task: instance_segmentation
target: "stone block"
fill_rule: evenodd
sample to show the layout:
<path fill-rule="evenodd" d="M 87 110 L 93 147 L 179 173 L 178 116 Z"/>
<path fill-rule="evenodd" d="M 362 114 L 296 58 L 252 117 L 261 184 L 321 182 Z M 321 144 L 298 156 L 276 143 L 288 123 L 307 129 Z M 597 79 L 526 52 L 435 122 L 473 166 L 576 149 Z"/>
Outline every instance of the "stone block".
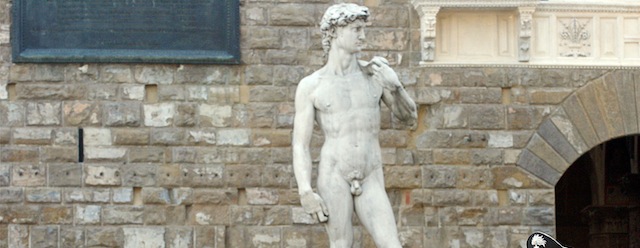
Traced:
<path fill-rule="evenodd" d="M 542 107 L 518 106 L 508 106 L 507 109 L 507 129 L 512 130 L 531 130 L 537 128 L 542 121 L 546 114 L 546 109 Z"/>
<path fill-rule="evenodd" d="M 274 205 L 278 203 L 279 196 L 278 191 L 274 189 L 264 188 L 247 188 L 246 193 L 247 201 L 249 205 Z"/>
<path fill-rule="evenodd" d="M 194 189 L 190 188 L 189 188 L 184 187 L 186 188 L 175 188 L 171 189 L 169 193 L 170 193 L 172 201 L 172 204 L 181 205 L 186 205 L 195 203 L 197 198 L 194 192 L 201 189 Z M 236 192 L 236 200 L 237 198 L 237 190 Z M 202 189 L 206 191 L 208 189 Z M 203 197 L 207 197 L 209 196 L 205 196 Z"/>
<path fill-rule="evenodd" d="M 37 205 L 26 205 L 20 204 L 18 205 L 9 205 L 0 207 L 0 222 L 7 224 L 35 224 L 39 222 L 41 218 L 41 207 Z"/>
<path fill-rule="evenodd" d="M 6 187 L 2 187 L 1 189 L 0 187 L 0 203 L 4 204 L 11 203 L 20 203 L 23 201 L 24 197 L 23 188 Z"/>
<path fill-rule="evenodd" d="M 41 151 L 41 155 L 40 160 L 47 163 L 69 163 L 78 162 L 78 153 L 77 148 L 73 147 L 50 147 L 42 147 L 40 151 Z"/>
<path fill-rule="evenodd" d="M 9 81 L 14 82 L 27 82 L 32 80 L 34 72 L 33 64 L 18 64 L 11 66 L 9 69 Z"/>
<path fill-rule="evenodd" d="M 44 186 L 46 182 L 47 171 L 45 165 L 14 165 L 12 169 L 12 186 L 25 186 L 29 187 L 38 186 Z M 7 154 L 3 150 L 3 155 Z M 8 161 L 3 159 L 2 161 Z"/>
<path fill-rule="evenodd" d="M 22 103 L 0 102 L 0 123 L 4 123 L 4 126 L 15 127 L 21 127 L 25 125 L 25 118 L 26 114 L 25 105 L 26 104 Z"/>
<path fill-rule="evenodd" d="M 83 177 L 82 170 L 82 165 L 77 163 L 65 163 L 63 164 L 50 164 L 48 169 L 49 173 L 49 186 L 81 186 Z M 73 152 L 72 155 L 76 156 L 77 152 Z"/>
<path fill-rule="evenodd" d="M 464 149 L 433 149 L 433 163 L 440 165 L 467 165 L 471 163 L 472 158 L 471 151 Z"/>
<path fill-rule="evenodd" d="M 86 98 L 87 87 L 85 85 L 73 84 L 16 84 L 16 98 L 26 100 L 37 100 L 60 101 L 80 100 Z"/>
<path fill-rule="evenodd" d="M 302 207 L 293 207 L 291 210 L 292 216 L 292 220 L 293 224 L 307 224 L 311 225 L 319 223 L 317 219 L 312 216 L 312 215 L 307 213 Z"/>
<path fill-rule="evenodd" d="M 102 219 L 103 223 L 108 224 L 120 225 L 125 224 L 143 224 L 144 211 L 144 207 L 140 206 L 104 206 L 102 212 Z"/>
<path fill-rule="evenodd" d="M 40 102 L 28 102 L 27 104 L 26 111 L 27 125 L 34 126 L 45 126 L 60 125 L 62 122 L 62 109 L 60 103 Z"/>
<path fill-rule="evenodd" d="M 152 129 L 150 136 L 150 144 L 155 145 L 174 146 L 185 145 L 187 137 L 184 129 L 162 128 L 164 129 Z"/>
<path fill-rule="evenodd" d="M 0 162 L 27 162 L 34 163 L 38 162 L 39 154 L 38 150 L 36 148 L 24 147 L 5 147 L 1 149 L 0 158 Z"/>
<path fill-rule="evenodd" d="M 456 186 L 456 179 L 459 177 L 456 169 L 446 166 L 422 166 L 422 171 L 423 187 L 428 188 L 452 188 Z"/>
<path fill-rule="evenodd" d="M 197 113 L 198 105 L 196 104 L 185 103 L 183 104 L 177 104 L 173 122 L 176 127 L 192 127 L 198 124 L 198 117 Z"/>
<path fill-rule="evenodd" d="M 216 127 L 226 127 L 231 125 L 233 115 L 232 111 L 232 107 L 228 105 L 213 105 L 203 104 L 199 106 L 200 119 L 201 125 L 207 127 L 207 126 Z"/>
<path fill-rule="evenodd" d="M 215 145 L 216 143 L 216 134 L 215 130 L 211 129 L 206 129 L 204 130 L 198 130 L 188 131 L 188 138 L 189 144 L 198 145 Z"/>
<path fill-rule="evenodd" d="M 134 78 L 138 83 L 147 84 L 152 84 L 165 85 L 170 84 L 173 82 L 175 71 L 175 67 L 167 65 L 141 65 L 137 66 L 134 66 Z"/>
<path fill-rule="evenodd" d="M 184 101 L 186 97 L 186 94 L 184 86 L 180 85 L 159 85 L 158 88 L 157 96 L 159 101 L 162 102 L 167 102 Z M 164 104 L 166 103 L 161 103 Z"/>
<path fill-rule="evenodd" d="M 121 227 L 90 227 L 86 229 L 86 247 L 124 247 L 124 233 Z"/>
<path fill-rule="evenodd" d="M 422 186 L 423 180 L 422 175 L 422 171 L 421 167 L 417 166 L 384 166 L 385 184 L 386 188 L 418 188 Z"/>
<path fill-rule="evenodd" d="M 293 224 L 291 216 L 292 215 L 290 206 L 275 206 L 270 208 L 265 209 L 265 213 L 264 224 L 270 226 L 285 226 Z"/>
<path fill-rule="evenodd" d="M 164 237 L 166 248 L 181 248 L 185 247 L 187 248 L 194 247 L 193 240 L 193 229 L 190 227 L 166 227 L 165 230 L 165 235 Z"/>
<path fill-rule="evenodd" d="M 0 128 L 0 144 L 5 145 L 5 144 L 9 144 L 11 140 L 11 130 L 8 128 Z M 1 112 L 0 114 L 2 114 Z"/>
<path fill-rule="evenodd" d="M 113 192 L 113 196 L 112 198 L 114 203 L 129 203 L 133 202 L 133 189 L 131 188 L 116 188 L 112 190 Z"/>
<path fill-rule="evenodd" d="M 242 33 L 241 39 L 246 47 L 252 49 L 277 49 L 282 47 L 282 41 L 279 29 L 269 27 L 257 26 L 248 26 L 243 28 L 245 28 L 247 33 Z"/>
<path fill-rule="evenodd" d="M 113 145 L 148 145 L 150 140 L 149 136 L 149 132 L 147 130 L 125 129 L 114 129 L 110 131 L 113 138 Z"/>
<path fill-rule="evenodd" d="M 219 129 L 216 141 L 218 145 L 244 146 L 250 145 L 251 141 L 251 129 Z"/>
<path fill-rule="evenodd" d="M 407 49 L 409 44 L 408 40 L 409 34 L 408 32 L 400 30 L 394 30 L 371 28 L 373 29 L 368 29 L 367 34 L 368 40 L 367 38 L 366 47 L 367 49 L 376 50 L 397 51 L 401 51 Z"/>
<path fill-rule="evenodd" d="M 276 128 L 286 128 L 290 129 L 293 127 L 294 113 L 294 108 L 293 104 L 289 103 L 282 103 L 277 106 L 277 108 L 278 112 L 276 116 Z"/>
<path fill-rule="evenodd" d="M 129 153 L 129 163 L 160 163 L 164 162 L 165 150 L 161 148 L 152 147 L 150 148 L 143 147 L 138 148 L 130 148 Z"/>
<path fill-rule="evenodd" d="M 36 145 L 46 145 L 51 144 L 52 138 L 52 129 L 48 128 L 13 128 L 13 141 L 15 144 Z"/>
<path fill-rule="evenodd" d="M 528 193 L 528 202 L 529 206 L 553 206 L 555 203 L 555 194 L 553 190 L 530 190 Z"/>
<path fill-rule="evenodd" d="M 184 179 L 183 173 L 179 165 L 175 164 L 163 164 L 157 168 L 157 172 L 156 181 L 158 186 L 173 187 L 177 186 L 181 186 Z"/>
<path fill-rule="evenodd" d="M 262 185 L 266 187 L 286 188 L 290 188 L 291 186 L 293 174 L 293 167 L 288 164 L 269 164 L 264 167 L 262 178 Z"/>
<path fill-rule="evenodd" d="M 193 205 L 191 209 L 188 213 L 188 223 L 192 225 L 204 226 L 219 225 L 230 225 L 231 223 L 230 217 L 231 215 L 230 207 L 222 205 L 217 206 L 211 205 Z"/>
<path fill-rule="evenodd" d="M 165 234 L 165 229 L 161 227 L 123 227 L 124 239 L 124 248 L 159 248 L 166 247 L 164 236 Z"/>
<path fill-rule="evenodd" d="M 76 205 L 74 213 L 74 223 L 82 225 L 100 224 L 101 220 L 101 215 L 102 207 L 97 205 Z"/>
<path fill-rule="evenodd" d="M 157 104 L 147 104 L 143 105 L 144 121 L 144 125 L 148 127 L 168 127 L 172 125 L 174 117 L 176 110 L 175 105 L 171 103 L 161 103 Z"/>
<path fill-rule="evenodd" d="M 472 164 L 477 165 L 495 165 L 502 164 L 503 162 L 502 150 L 496 149 L 477 149 L 472 152 Z"/>
<path fill-rule="evenodd" d="M 87 100 L 97 101 L 101 101 L 103 100 L 108 101 L 112 101 L 117 100 L 118 92 L 118 85 L 108 84 L 104 85 L 93 85 L 95 86 L 89 88 L 88 91 L 88 98 Z"/>
<path fill-rule="evenodd" d="M 64 190 L 64 201 L 67 203 L 108 203 L 110 199 L 110 190 L 105 188 L 69 188 Z"/>
<path fill-rule="evenodd" d="M 625 134 L 624 120 L 619 103 L 619 96 L 616 90 L 615 84 L 605 83 L 601 80 L 597 80 L 592 84 L 591 88 L 595 88 L 597 95 L 598 106 L 603 116 L 608 134 L 608 138 L 615 137 L 619 137 Z M 593 102 L 596 99 L 592 99 Z"/>
<path fill-rule="evenodd" d="M 31 247 L 58 247 L 59 227 L 55 226 L 33 226 L 30 231 L 30 243 Z"/>
<path fill-rule="evenodd" d="M 476 88 L 470 87 L 468 88 L 463 88 L 459 90 L 460 98 L 461 103 L 476 104 L 502 104 L 502 88 Z"/>
<path fill-rule="evenodd" d="M 149 164 L 138 164 L 138 165 L 123 167 L 122 170 L 122 182 L 123 186 L 156 186 L 157 170 L 157 165 Z"/>
<path fill-rule="evenodd" d="M 555 215 L 554 206 L 550 206 L 548 207 L 529 207 L 524 209 L 523 224 L 528 225 L 554 225 L 555 221 Z"/>
<path fill-rule="evenodd" d="M 207 247 L 226 248 L 226 235 L 227 231 L 225 226 L 206 226 L 204 227 L 195 227 L 195 243 L 196 243 L 194 247 Z M 232 245 L 228 247 L 236 247 Z"/>
<path fill-rule="evenodd" d="M 208 88 L 208 93 L 206 93 L 208 102 L 210 103 L 229 104 L 236 103 L 240 102 L 240 87 L 236 86 L 214 86 Z"/>
<path fill-rule="evenodd" d="M 85 147 L 84 154 L 84 158 L 86 162 L 125 162 L 127 157 L 126 158 L 127 152 L 127 148 L 113 147 Z"/>
<path fill-rule="evenodd" d="M 283 242 L 286 246 L 291 247 L 296 247 L 303 248 L 312 247 L 312 239 L 309 228 L 297 226 L 293 227 L 284 227 L 282 231 L 282 236 Z"/>
<path fill-rule="evenodd" d="M 310 5 L 292 4 L 282 4 L 280 5 L 276 5 L 274 8 L 270 9 L 269 16 L 270 24 L 278 26 L 312 26 L 316 24 L 315 16 L 318 16 L 315 12 L 315 8 Z"/>
<path fill-rule="evenodd" d="M 79 129 L 73 128 L 63 128 L 59 129 L 54 129 L 53 132 L 53 143 L 54 145 L 63 146 L 77 146 L 78 130 Z"/>
<path fill-rule="evenodd" d="M 64 74 L 65 70 L 64 65 L 39 64 L 34 67 L 34 72 L 33 79 L 34 81 L 53 82 L 59 82 L 64 80 Z"/>
<path fill-rule="evenodd" d="M 191 148 L 177 147 L 173 147 L 171 156 L 172 160 L 171 161 L 175 163 L 185 163 L 192 164 L 196 162 L 197 155 L 197 151 L 195 149 Z"/>
<path fill-rule="evenodd" d="M 567 96 L 573 92 L 573 89 L 563 88 L 545 88 L 541 89 L 529 89 L 530 99 L 530 104 L 542 104 L 555 105 L 561 103 Z"/>
<path fill-rule="evenodd" d="M 85 185 L 102 186 L 117 186 L 121 185 L 122 181 L 121 172 L 121 168 L 116 165 L 106 165 L 88 164 L 84 164 L 85 178 Z"/>
<path fill-rule="evenodd" d="M 481 189 L 485 189 L 489 188 L 494 185 L 493 180 L 493 175 L 489 169 L 483 168 L 465 166 L 465 167 L 458 169 L 457 172 L 458 176 L 456 186 L 462 188 Z"/>
<path fill-rule="evenodd" d="M 287 87 L 263 86 L 256 86 L 249 89 L 249 98 L 251 102 L 283 102 L 287 101 L 289 97 Z"/>
<path fill-rule="evenodd" d="M 440 190 L 434 190 L 433 194 L 433 198 L 434 206 L 458 206 L 469 205 L 471 198 L 471 194 L 468 190 L 452 189 L 442 189 Z"/>
<path fill-rule="evenodd" d="M 277 116 L 277 105 L 274 103 L 250 103 L 246 105 L 247 121 L 247 126 L 257 128 L 272 128 L 276 120 Z"/>
<path fill-rule="evenodd" d="M 32 203 L 60 203 L 62 198 L 61 194 L 61 190 L 58 188 L 26 188 L 25 191 L 25 197 L 27 202 Z"/>
<path fill-rule="evenodd" d="M 262 207 L 248 206 L 244 206 L 231 206 L 230 209 L 231 214 L 230 218 L 233 225 L 245 225 L 254 226 L 263 225 L 265 217 L 265 209 Z"/>
<path fill-rule="evenodd" d="M 130 85 L 126 84 L 124 85 L 120 85 L 119 90 L 119 92 L 123 100 L 132 100 L 143 101 L 145 98 L 145 86 L 143 85 Z"/>
<path fill-rule="evenodd" d="M 230 165 L 226 166 L 225 171 L 225 177 L 227 186 L 232 187 L 242 188 L 253 187 L 257 187 L 261 186 L 261 176 L 263 171 L 261 166 L 253 165 L 243 165 L 240 164 L 236 165 Z"/>
<path fill-rule="evenodd" d="M 42 217 L 41 221 L 45 224 L 72 224 L 74 216 L 73 213 L 73 206 L 59 206 L 56 205 L 52 206 L 42 206 Z"/>
<path fill-rule="evenodd" d="M 238 203 L 239 198 L 239 194 L 238 189 L 234 188 L 217 189 L 201 188 L 197 188 L 193 190 L 191 200 L 195 204 L 203 204 L 226 205 L 230 205 Z"/>
<path fill-rule="evenodd" d="M 184 177 L 190 180 L 184 181 L 185 185 L 183 186 L 200 187 L 219 187 L 223 186 L 225 181 L 224 177 L 225 169 L 224 165 L 220 164 L 208 164 L 204 165 L 183 165 L 182 169 Z"/>
<path fill-rule="evenodd" d="M 89 146 L 108 146 L 112 145 L 112 134 L 111 129 L 103 128 L 83 128 L 83 135 L 84 145 Z"/>
<path fill-rule="evenodd" d="M 171 201 L 170 192 L 168 189 L 164 188 L 149 187 L 145 187 L 143 188 L 142 189 L 142 199 L 144 204 L 169 204 L 173 203 Z"/>
<path fill-rule="evenodd" d="M 485 219 L 485 223 L 488 225 L 520 225 L 523 219 L 523 209 L 520 207 L 493 207 L 495 208 L 490 208 Z"/>
<path fill-rule="evenodd" d="M 100 81 L 106 83 L 116 83 L 120 84 L 125 83 L 133 83 L 133 76 L 132 71 L 130 65 L 120 64 L 112 64 L 108 65 L 104 65 L 99 68 L 100 70 L 99 75 L 100 73 Z"/>
<path fill-rule="evenodd" d="M 186 92 L 185 91 L 186 96 L 185 96 L 187 101 L 203 102 L 208 100 L 209 98 L 209 89 L 215 87 L 199 86 L 195 86 L 189 85 L 184 87 Z"/>
<path fill-rule="evenodd" d="M 7 164 L 0 164 L 0 187 L 7 186 L 11 185 L 10 184 L 10 179 L 12 168 L 12 166 Z"/>
<path fill-rule="evenodd" d="M 473 129 L 496 130 L 500 130 L 505 128 L 505 108 L 501 105 L 477 105 L 469 108 L 467 112 L 469 116 L 468 117 L 469 127 Z"/>
<path fill-rule="evenodd" d="M 7 242 L 9 247 L 13 248 L 14 247 L 29 247 L 29 227 L 25 225 L 17 225 L 13 224 L 15 225 L 9 225 L 8 228 Z"/>
<path fill-rule="evenodd" d="M 60 226 L 60 247 L 79 248 L 84 247 L 85 243 L 85 232 L 83 228 L 70 226 Z"/>
<path fill-rule="evenodd" d="M 110 102 L 103 105 L 104 117 L 104 125 L 112 127 L 139 127 L 142 121 L 141 118 L 141 103 L 137 102 Z"/>

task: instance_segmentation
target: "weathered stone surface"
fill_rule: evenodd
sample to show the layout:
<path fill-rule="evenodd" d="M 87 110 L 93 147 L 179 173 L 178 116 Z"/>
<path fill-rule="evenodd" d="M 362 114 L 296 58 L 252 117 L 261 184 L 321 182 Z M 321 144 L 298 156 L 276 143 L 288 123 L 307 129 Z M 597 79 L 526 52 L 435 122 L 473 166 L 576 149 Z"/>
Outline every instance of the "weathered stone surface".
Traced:
<path fill-rule="evenodd" d="M 60 103 L 42 102 L 28 102 L 26 110 L 27 125 L 40 126 L 45 126 L 60 125 L 62 122 L 62 116 L 61 105 Z"/>
<path fill-rule="evenodd" d="M 194 205 L 191 210 L 188 214 L 188 223 L 192 225 L 206 226 L 215 225 L 230 225 L 230 206 L 222 206 L 200 205 Z"/>
<path fill-rule="evenodd" d="M 108 203 L 110 200 L 110 190 L 101 188 L 71 188 L 69 189 L 65 189 L 64 194 L 64 201 L 67 203 Z M 115 191 L 114 194 L 115 197 Z"/>
<path fill-rule="evenodd" d="M 468 120 L 470 128 L 478 130 L 487 129 L 496 130 L 505 129 L 505 108 L 501 105 L 484 105 L 480 106 L 475 106 L 467 109 L 469 115 Z"/>
<path fill-rule="evenodd" d="M 62 198 L 61 195 L 61 190 L 58 188 L 27 188 L 25 191 L 25 197 L 27 202 L 36 203 L 60 203 Z"/>
<path fill-rule="evenodd" d="M 121 170 L 119 166 L 111 165 L 106 165 L 84 164 L 85 177 L 85 181 L 84 181 L 86 185 L 93 185 L 97 186 L 99 185 L 108 186 L 106 185 L 114 186 L 121 185 L 122 180 L 121 175 Z"/>
<path fill-rule="evenodd" d="M 143 224 L 144 208 L 141 206 L 103 206 L 102 209 L 102 221 L 106 224 L 114 224 L 118 225 L 125 224 Z"/>
<path fill-rule="evenodd" d="M 34 247 L 57 247 L 58 245 L 59 228 L 56 226 L 33 226 L 30 231 L 30 245 Z"/>
<path fill-rule="evenodd" d="M 150 143 L 153 145 L 175 146 L 184 145 L 186 142 L 187 135 L 184 129 L 162 128 L 164 129 L 152 129 L 150 136 Z"/>
<path fill-rule="evenodd" d="M 571 165 L 561 157 L 551 146 L 537 134 L 532 137 L 532 139 L 528 147 L 529 152 L 530 151 L 535 155 L 544 161 L 554 169 L 559 172 L 562 173 Z"/>
<path fill-rule="evenodd" d="M 49 164 L 49 186 L 81 186 L 83 177 L 82 170 L 82 165 L 75 163 L 63 163 L 59 164 Z M 77 152 L 73 153 L 70 153 L 76 156 Z"/>
<path fill-rule="evenodd" d="M 100 125 L 102 121 L 102 110 L 100 105 L 96 103 L 84 102 L 66 102 L 63 107 L 63 111 L 64 119 L 65 124 L 72 126 L 93 126 Z"/>
<path fill-rule="evenodd" d="M 225 168 L 225 177 L 227 186 L 234 187 L 242 188 L 251 187 L 257 187 L 261 186 L 261 182 L 262 168 L 256 165 L 230 165 Z"/>
<path fill-rule="evenodd" d="M 157 179 L 157 166 L 150 164 L 138 164 L 140 165 L 122 167 L 122 186 L 155 186 Z"/>
<path fill-rule="evenodd" d="M 129 151 L 129 163 L 160 163 L 164 161 L 165 150 L 161 148 L 151 147 L 153 148 L 131 148 Z"/>
<path fill-rule="evenodd" d="M 86 85 L 54 84 L 20 84 L 16 86 L 16 96 L 18 99 L 33 100 L 79 100 L 84 98 L 87 91 Z"/>
<path fill-rule="evenodd" d="M 423 187 L 428 188 L 451 188 L 455 187 L 456 183 L 456 179 L 458 176 L 456 170 L 452 168 L 443 166 L 422 166 Z"/>
<path fill-rule="evenodd" d="M 576 131 L 573 135 L 577 138 L 580 137 L 584 142 L 587 147 L 592 147 L 600 143 L 600 140 L 595 132 L 589 119 L 581 104 L 579 99 L 576 95 L 572 95 L 565 101 L 562 107 L 564 112 L 558 112 L 561 113 L 566 113 L 567 118 L 574 127 L 575 125 Z M 563 116 L 560 114 L 558 114 L 558 116 Z"/>
<path fill-rule="evenodd" d="M 239 194 L 238 190 L 235 188 L 217 189 L 200 188 L 193 190 L 192 196 L 184 195 L 181 201 L 192 202 L 195 204 L 206 204 L 225 205 L 229 205 L 234 204 L 238 202 Z M 177 193 L 175 189 L 173 193 Z M 173 198 L 176 199 L 176 197 Z"/>
<path fill-rule="evenodd" d="M 171 84 L 173 81 L 173 76 L 175 72 L 175 68 L 167 65 L 156 65 L 152 66 L 134 66 L 133 73 L 135 80 L 140 83 L 145 84 L 157 84 L 162 85 Z"/>
<path fill-rule="evenodd" d="M 124 247 L 124 234 L 122 228 L 116 227 L 90 227 L 86 229 L 86 246 L 91 247 Z"/>
<path fill-rule="evenodd" d="M 41 150 L 41 156 L 40 160 L 43 162 L 52 163 L 69 163 L 78 162 L 79 155 L 76 147 L 43 147 Z"/>
<path fill-rule="evenodd" d="M 165 229 L 165 247 L 170 248 L 193 247 L 193 229 L 189 227 L 173 227 Z"/>
<path fill-rule="evenodd" d="M 147 145 L 150 139 L 148 130 L 140 130 L 125 128 L 127 129 L 112 129 L 109 135 L 113 137 L 113 145 Z M 106 139 L 106 137 L 102 137 L 100 138 Z M 106 140 L 101 141 L 106 143 Z M 105 136 L 107 135 L 105 131 Z"/>
<path fill-rule="evenodd" d="M 113 189 L 113 196 L 112 198 L 114 203 L 131 203 L 133 200 L 133 189 L 131 188 L 115 188 L 117 189 Z"/>
<path fill-rule="evenodd" d="M 421 167 L 417 166 L 384 166 L 385 182 L 385 186 L 389 188 L 414 188 L 419 187 L 423 184 L 422 171 Z"/>
<path fill-rule="evenodd" d="M 135 127 L 140 126 L 141 122 L 141 108 L 139 102 L 114 102 L 108 103 L 103 105 L 104 117 L 103 124 L 107 126 L 122 127 L 120 126 Z"/>
<path fill-rule="evenodd" d="M 279 195 L 277 190 L 265 188 L 246 188 L 247 201 L 249 205 L 274 205 L 278 203 Z"/>
<path fill-rule="evenodd" d="M 254 86 L 249 91 L 249 97 L 251 102 L 280 102 L 287 101 L 289 96 L 288 93 L 288 89 L 283 87 L 265 86 Z"/>
<path fill-rule="evenodd" d="M 293 26 L 313 26 L 317 22 L 315 18 L 317 15 L 314 8 L 309 8 L 309 5 L 293 4 L 288 4 L 284 5 L 278 5 L 270 10 L 269 20 L 272 25 Z"/>
<path fill-rule="evenodd" d="M 144 125 L 150 127 L 167 127 L 173 125 L 173 119 L 176 112 L 175 105 L 170 103 L 158 103 L 160 104 L 146 105 L 143 106 L 144 112 Z"/>
<path fill-rule="evenodd" d="M 102 207 L 97 205 L 76 205 L 75 208 L 74 222 L 77 224 L 84 225 L 99 224 L 101 220 L 101 213 Z"/>
<path fill-rule="evenodd" d="M 232 119 L 232 107 L 228 105 L 211 105 L 203 104 L 199 106 L 200 119 L 202 126 L 225 127 L 230 126 Z"/>
<path fill-rule="evenodd" d="M 0 189 L 0 203 L 6 204 L 7 203 L 19 203 L 23 201 L 24 197 L 24 192 L 22 188 L 6 187 L 4 187 Z"/>
<path fill-rule="evenodd" d="M 524 169 L 544 180 L 551 185 L 555 185 L 560 178 L 560 173 L 544 161 L 529 150 L 524 150 L 521 154 L 520 158 L 517 164 Z"/>
<path fill-rule="evenodd" d="M 143 203 L 148 204 L 169 204 L 171 203 L 170 194 L 169 190 L 164 188 L 146 187 L 145 186 L 142 190 L 142 197 Z"/>
<path fill-rule="evenodd" d="M 251 129 L 219 129 L 216 140 L 218 145 L 244 146 L 250 145 L 251 140 Z"/>
<path fill-rule="evenodd" d="M 4 123 L 4 126 L 12 127 L 17 126 L 23 126 L 26 122 L 25 118 L 26 114 L 25 105 L 22 103 L 0 102 L 0 123 Z"/>
<path fill-rule="evenodd" d="M 189 178 L 191 180 L 186 180 L 184 186 L 199 187 L 218 187 L 223 186 L 225 181 L 224 177 L 226 172 L 224 165 L 220 164 L 208 164 L 204 165 L 183 165 L 182 169 L 185 178 Z"/>
<path fill-rule="evenodd" d="M 12 136 L 13 136 L 13 141 L 15 144 L 36 145 L 46 145 L 51 144 L 52 138 L 52 128 L 14 128 Z"/>
<path fill-rule="evenodd" d="M 173 118 L 173 124 L 177 127 L 191 127 L 195 126 L 198 122 L 197 112 L 198 106 L 197 104 L 191 104 L 186 103 L 182 104 L 176 104 L 176 110 L 175 114 Z"/>
<path fill-rule="evenodd" d="M 29 187 L 34 186 L 44 186 L 46 182 L 47 172 L 45 165 L 14 165 L 12 169 L 12 186 L 25 186 Z M 7 152 L 3 151 L 3 156 Z M 11 161 L 3 159 L 2 161 Z"/>
<path fill-rule="evenodd" d="M 86 147 L 84 151 L 84 155 L 85 161 L 90 162 L 122 162 L 126 161 L 127 148 L 103 147 Z"/>
<path fill-rule="evenodd" d="M 85 233 L 83 229 L 78 227 L 66 226 L 60 226 L 60 247 L 69 247 L 78 248 L 84 246 L 85 237 Z"/>

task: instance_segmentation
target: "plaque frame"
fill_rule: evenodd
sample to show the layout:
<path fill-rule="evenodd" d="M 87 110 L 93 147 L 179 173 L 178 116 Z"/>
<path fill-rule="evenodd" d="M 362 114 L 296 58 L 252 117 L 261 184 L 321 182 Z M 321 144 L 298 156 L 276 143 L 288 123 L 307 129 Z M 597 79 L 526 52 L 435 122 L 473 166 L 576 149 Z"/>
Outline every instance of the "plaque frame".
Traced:
<path fill-rule="evenodd" d="M 104 47 L 92 48 L 71 48 L 45 47 L 32 44 L 25 38 L 27 31 L 25 27 L 29 27 L 29 21 L 35 22 L 38 18 L 30 15 L 38 15 L 26 6 L 31 6 L 38 2 L 42 3 L 46 1 L 34 0 L 14 0 L 12 8 L 11 41 L 13 62 L 18 63 L 158 63 L 181 64 L 240 64 L 240 21 L 239 12 L 240 4 L 239 0 L 218 0 L 226 7 L 216 10 L 224 23 L 208 23 L 216 28 L 223 29 L 223 44 L 216 42 L 210 44 L 223 48 L 215 49 L 165 49 L 161 48 L 139 49 L 128 49 Z M 200 42 L 200 39 L 193 42 Z"/>

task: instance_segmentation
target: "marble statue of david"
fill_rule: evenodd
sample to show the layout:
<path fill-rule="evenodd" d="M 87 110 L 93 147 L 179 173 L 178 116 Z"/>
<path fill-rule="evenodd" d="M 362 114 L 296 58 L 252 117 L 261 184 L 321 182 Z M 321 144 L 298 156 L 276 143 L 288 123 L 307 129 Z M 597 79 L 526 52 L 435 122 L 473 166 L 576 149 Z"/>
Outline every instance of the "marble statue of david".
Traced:
<path fill-rule="evenodd" d="M 398 119 L 411 124 L 417 120 L 416 105 L 408 95 L 396 74 L 384 58 L 375 57 L 370 61 L 358 61 L 357 56 L 366 41 L 364 30 L 369 13 L 368 8 L 352 4 L 337 4 L 328 8 L 322 19 L 323 47 L 328 58 L 326 64 L 322 68 L 301 80 L 296 91 L 295 104 L 295 115 L 293 135 L 293 166 L 303 209 L 325 224 L 332 248 L 350 248 L 353 242 L 352 216 L 355 211 L 361 223 L 372 236 L 377 247 L 401 247 L 391 205 L 385 190 L 379 141 L 381 101 L 387 105 Z M 312 161 L 309 148 L 314 122 L 322 129 L 325 139 L 321 152 L 317 180 L 317 194 L 311 185 L 312 175 Z"/>

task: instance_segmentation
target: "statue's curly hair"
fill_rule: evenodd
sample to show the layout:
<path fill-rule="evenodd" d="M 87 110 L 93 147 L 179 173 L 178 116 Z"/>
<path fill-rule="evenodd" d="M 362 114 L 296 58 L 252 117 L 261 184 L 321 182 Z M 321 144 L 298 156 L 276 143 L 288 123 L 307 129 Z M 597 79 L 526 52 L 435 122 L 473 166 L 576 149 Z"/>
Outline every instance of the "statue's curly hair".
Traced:
<path fill-rule="evenodd" d="M 331 46 L 331 39 L 335 37 L 335 28 L 348 25 L 358 19 L 367 20 L 370 14 L 369 10 L 367 7 L 349 3 L 342 3 L 340 4 L 336 4 L 329 7 L 324 14 L 320 23 L 320 27 L 322 32 L 322 44 L 325 56 L 327 55 Z"/>

